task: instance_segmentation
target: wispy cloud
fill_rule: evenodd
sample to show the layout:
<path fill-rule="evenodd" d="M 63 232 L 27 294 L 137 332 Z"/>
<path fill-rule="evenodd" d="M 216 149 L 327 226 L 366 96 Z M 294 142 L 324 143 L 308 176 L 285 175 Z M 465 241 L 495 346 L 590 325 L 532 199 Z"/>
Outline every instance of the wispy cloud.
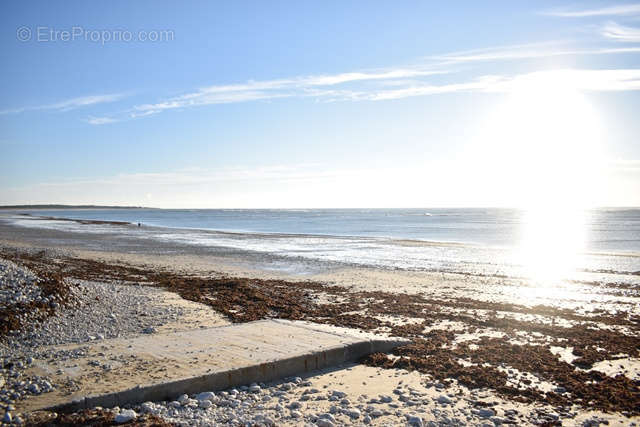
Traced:
<path fill-rule="evenodd" d="M 160 187 L 175 187 L 201 185 L 207 187 L 222 183 L 259 182 L 263 183 L 268 182 L 306 182 L 330 179 L 334 180 L 340 177 L 356 176 L 366 171 L 372 174 L 376 171 L 364 169 L 328 169 L 326 165 L 314 163 L 305 163 L 293 166 L 287 165 L 277 165 L 250 167 L 239 166 L 219 168 L 212 170 L 195 167 L 172 171 L 154 172 L 135 172 L 95 178 L 78 178 L 58 181 L 44 182 L 35 185 L 44 188 L 65 188 L 81 186 L 91 187 L 113 185 L 123 186 Z"/>
<path fill-rule="evenodd" d="M 312 92 L 314 96 L 331 97 L 337 100 L 376 101 L 459 92 L 507 92 L 518 86 L 526 85 L 531 82 L 549 82 L 576 90 L 593 91 L 617 91 L 640 90 L 640 69 L 586 70 L 582 69 L 566 69 L 564 70 L 553 70 L 519 74 L 515 75 L 485 75 L 466 81 L 438 85 L 426 82 L 412 84 L 408 87 L 397 89 L 380 89 L 356 90 L 344 89 Z"/>
<path fill-rule="evenodd" d="M 380 91 L 363 95 L 361 99 L 376 101 L 406 98 L 409 97 L 435 95 L 440 94 L 460 92 L 489 91 L 495 84 L 504 80 L 504 77 L 489 75 L 477 78 L 467 82 L 438 85 L 429 84 L 415 85 L 406 88 Z"/>
<path fill-rule="evenodd" d="M 557 9 L 543 12 L 543 14 L 552 16 L 563 17 L 587 17 L 610 16 L 627 16 L 640 15 L 640 4 L 636 3 L 634 4 L 615 5 L 602 8 L 577 10 L 561 10 Z"/>
<path fill-rule="evenodd" d="M 236 208 L 262 206 L 267 208 L 276 207 L 294 207 L 343 206 L 349 202 L 353 207 L 375 201 L 380 189 L 379 185 L 371 184 L 379 181 L 381 185 L 389 185 L 389 176 L 399 179 L 407 172 L 407 168 L 367 169 L 334 168 L 326 164 L 301 164 L 291 165 L 220 167 L 212 169 L 191 168 L 184 170 L 132 173 L 92 178 L 75 178 L 15 186 L 0 186 L 0 200 L 16 200 L 22 203 L 53 200 L 76 204 L 89 200 L 103 204 L 145 204 L 153 206 L 192 208 L 197 207 L 217 207 Z M 344 189 L 346 185 L 359 190 L 354 196 L 355 191 L 349 191 L 342 195 L 337 189 Z M 362 189 L 365 183 L 371 186 L 372 190 Z M 308 191 L 312 187 L 318 191 Z M 399 194 L 396 188 L 394 194 Z"/>
<path fill-rule="evenodd" d="M 627 42 L 640 42 L 640 28 L 635 28 L 621 25 L 617 23 L 613 22 L 609 22 L 603 26 L 601 33 L 604 37 L 614 40 L 618 41 Z"/>
<path fill-rule="evenodd" d="M 117 119 L 108 117 L 93 117 L 91 116 L 87 118 L 87 122 L 90 124 L 95 125 L 102 125 L 112 123 L 114 123 L 118 121 Z"/>
<path fill-rule="evenodd" d="M 575 90 L 586 91 L 630 91 L 640 90 L 640 69 L 585 70 L 575 69 L 566 69 L 564 70 L 554 70 L 526 73 L 512 76 L 488 75 L 465 82 L 441 85 L 417 85 L 407 88 L 381 91 L 364 95 L 360 98 L 375 101 L 461 92 L 489 92 L 496 93 L 509 92 L 515 89 L 526 87 L 549 85 Z"/>
<path fill-rule="evenodd" d="M 111 94 L 95 95 L 79 97 L 69 99 L 54 103 L 34 106 L 16 108 L 10 109 L 0 110 L 0 115 L 5 114 L 15 114 L 28 111 L 45 110 L 63 112 L 83 107 L 104 103 L 113 102 L 122 99 L 126 95 L 117 93 L 119 94 Z"/>
<path fill-rule="evenodd" d="M 627 91 L 640 89 L 640 69 L 567 69 L 543 71 L 510 75 L 482 75 L 469 79 L 437 84 L 430 78 L 437 74 L 444 74 L 444 71 L 406 70 L 407 69 L 378 73 L 348 73 L 331 76 L 321 76 L 248 82 L 236 84 L 211 86 L 157 103 L 137 105 L 126 111 L 105 117 L 91 117 L 86 121 L 94 126 L 153 115 L 164 111 L 216 104 L 236 103 L 283 98 L 311 98 L 326 102 L 349 101 L 379 101 L 462 92 L 507 92 L 523 85 L 550 82 L 559 86 L 584 91 Z M 364 82 L 368 80 L 380 80 L 377 84 L 361 85 L 346 84 L 354 82 Z M 413 77 L 405 79 L 401 77 Z"/>
<path fill-rule="evenodd" d="M 584 69 L 564 69 L 526 73 L 509 78 L 496 80 L 485 89 L 488 91 L 507 92 L 519 87 L 536 87 L 546 84 L 556 87 L 582 91 L 613 92 L 620 91 L 633 91 L 640 90 L 640 69 L 602 69 L 598 70 Z"/>
<path fill-rule="evenodd" d="M 563 42 L 546 42 L 542 43 L 537 43 L 497 47 L 465 51 L 457 52 L 431 57 L 433 59 L 443 61 L 442 66 L 446 65 L 475 62 L 484 62 L 510 60 L 545 58 L 556 56 L 585 56 L 629 53 L 640 52 L 640 46 L 636 47 L 635 46 L 622 48 L 618 47 L 580 48 L 573 47 Z"/>
<path fill-rule="evenodd" d="M 431 76 L 435 74 L 443 74 L 447 71 L 439 70 L 413 69 L 396 69 L 373 72 L 353 72 L 330 75 L 322 75 L 260 81 L 250 81 L 238 84 L 216 85 L 202 88 L 197 91 L 156 103 L 136 105 L 131 113 L 131 117 L 136 117 L 158 113 L 167 110 L 206 105 L 242 102 L 291 97 L 331 97 L 341 94 L 354 94 L 353 90 L 346 91 L 327 89 L 325 88 L 350 83 L 359 83 L 371 81 L 380 81 Z"/>

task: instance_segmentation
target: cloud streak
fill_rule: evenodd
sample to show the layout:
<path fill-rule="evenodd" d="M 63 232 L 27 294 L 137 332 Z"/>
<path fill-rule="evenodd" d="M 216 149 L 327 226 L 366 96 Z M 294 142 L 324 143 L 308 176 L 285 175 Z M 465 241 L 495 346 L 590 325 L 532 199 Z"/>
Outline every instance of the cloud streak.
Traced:
<path fill-rule="evenodd" d="M 90 116 L 87 120 L 88 123 L 94 125 L 100 125 L 112 123 L 117 122 L 117 120 L 113 118 L 107 117 L 94 117 Z"/>
<path fill-rule="evenodd" d="M 550 42 L 548 43 L 538 43 L 508 46 L 457 52 L 433 57 L 431 58 L 443 61 L 442 65 L 447 65 L 464 63 L 530 59 L 554 57 L 555 56 L 585 56 L 632 53 L 640 52 L 640 47 L 633 46 L 624 48 L 618 47 L 606 47 L 581 49 L 568 46 L 560 47 L 558 42 Z"/>
<path fill-rule="evenodd" d="M 415 69 L 397 69 L 374 72 L 354 72 L 331 75 L 323 75 L 261 81 L 249 81 L 241 84 L 215 85 L 202 88 L 195 92 L 189 93 L 157 103 L 136 105 L 131 113 L 132 118 L 158 113 L 167 110 L 206 105 L 242 102 L 281 98 L 298 97 L 329 97 L 356 93 L 353 90 L 349 91 L 326 89 L 337 85 L 372 82 L 411 78 L 421 78 L 438 74 L 445 74 L 447 71 L 437 70 Z"/>
<path fill-rule="evenodd" d="M 142 113 L 153 114 L 172 109 L 213 104 L 236 102 L 245 102 L 249 100 L 268 99 L 283 97 L 312 97 L 335 101 L 377 101 L 460 92 L 505 92 L 533 80 L 561 82 L 564 86 L 578 90 L 595 91 L 620 91 L 640 89 L 640 69 L 586 70 L 567 69 L 527 73 L 513 76 L 501 75 L 486 75 L 467 81 L 439 85 L 426 82 L 417 82 L 398 89 L 388 89 L 372 88 L 360 89 L 344 88 L 339 90 L 310 88 L 302 84 L 301 91 L 295 91 L 293 87 L 275 81 L 253 82 L 245 85 L 215 86 L 161 103 L 140 105 L 134 108 Z"/>
<path fill-rule="evenodd" d="M 46 110 L 51 111 L 64 112 L 79 108 L 105 103 L 112 102 L 122 99 L 125 95 L 123 94 L 105 94 L 101 95 L 95 95 L 72 98 L 55 103 L 35 106 L 16 108 L 12 109 L 0 110 L 0 115 L 11 114 L 15 114 L 30 111 L 39 111 Z"/>
<path fill-rule="evenodd" d="M 590 17 L 613 16 L 631 16 L 640 15 L 640 4 L 636 3 L 637 4 L 632 4 L 618 5 L 601 8 L 569 11 L 570 10 L 554 10 L 543 12 L 543 14 L 551 16 L 573 18 Z"/>
<path fill-rule="evenodd" d="M 614 22 L 607 22 L 602 29 L 601 34 L 605 37 L 616 41 L 627 42 L 640 42 L 640 28 L 635 28 L 621 25 Z"/>

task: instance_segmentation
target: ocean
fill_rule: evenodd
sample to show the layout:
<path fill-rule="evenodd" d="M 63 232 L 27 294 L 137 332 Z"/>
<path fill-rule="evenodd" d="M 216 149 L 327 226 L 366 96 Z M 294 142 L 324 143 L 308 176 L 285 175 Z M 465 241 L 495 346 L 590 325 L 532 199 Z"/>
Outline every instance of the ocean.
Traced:
<path fill-rule="evenodd" d="M 538 210 L 534 212 L 511 209 L 289 209 L 285 210 L 185 209 L 96 209 L 22 210 L 10 214 L 10 220 L 19 226 L 50 228 L 76 232 L 110 233 L 136 236 L 154 241 L 169 241 L 185 244 L 266 253 L 292 259 L 318 260 L 330 263 L 369 266 L 378 268 L 449 272 L 502 277 L 522 277 L 534 280 L 564 280 L 613 282 L 640 285 L 640 209 L 599 209 L 583 211 Z M 48 220 L 33 221 L 21 213 L 39 216 L 75 219 L 138 222 L 143 226 L 89 225 L 66 221 Z"/>

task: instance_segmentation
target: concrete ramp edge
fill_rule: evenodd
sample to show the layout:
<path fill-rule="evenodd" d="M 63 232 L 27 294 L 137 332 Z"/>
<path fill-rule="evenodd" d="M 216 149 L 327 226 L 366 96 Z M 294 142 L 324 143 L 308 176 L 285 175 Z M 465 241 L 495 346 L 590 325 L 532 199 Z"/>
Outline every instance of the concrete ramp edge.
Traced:
<path fill-rule="evenodd" d="M 409 340 L 395 338 L 367 340 L 328 348 L 322 351 L 293 356 L 264 363 L 227 370 L 190 378 L 186 378 L 148 385 L 140 385 L 126 390 L 105 394 L 89 396 L 45 409 L 58 412 L 68 412 L 91 408 L 99 406 L 107 408 L 129 404 L 138 404 L 148 401 L 164 401 L 173 400 L 183 394 L 193 394 L 205 391 L 218 391 L 230 388 L 253 383 L 266 382 L 303 374 L 357 360 L 369 354 L 380 352 L 388 352 L 398 346 L 408 344 Z"/>

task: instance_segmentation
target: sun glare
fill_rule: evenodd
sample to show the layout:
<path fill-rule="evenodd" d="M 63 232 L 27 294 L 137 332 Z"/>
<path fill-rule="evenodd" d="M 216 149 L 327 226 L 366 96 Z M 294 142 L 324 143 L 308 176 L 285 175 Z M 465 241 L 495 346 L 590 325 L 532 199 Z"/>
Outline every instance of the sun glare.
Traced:
<path fill-rule="evenodd" d="M 524 211 L 520 247 L 517 253 L 517 262 L 525 267 L 525 275 L 537 281 L 548 284 L 565 277 L 578 266 L 581 254 L 585 248 L 585 210 L 593 205 L 592 196 L 599 183 L 602 157 L 601 143 L 602 133 L 599 117 L 585 95 L 573 86 L 570 71 L 537 73 L 515 81 L 510 84 L 506 99 L 496 110 L 486 124 L 485 143 L 491 158 L 489 162 L 494 172 L 502 176 L 497 180 Z"/>

